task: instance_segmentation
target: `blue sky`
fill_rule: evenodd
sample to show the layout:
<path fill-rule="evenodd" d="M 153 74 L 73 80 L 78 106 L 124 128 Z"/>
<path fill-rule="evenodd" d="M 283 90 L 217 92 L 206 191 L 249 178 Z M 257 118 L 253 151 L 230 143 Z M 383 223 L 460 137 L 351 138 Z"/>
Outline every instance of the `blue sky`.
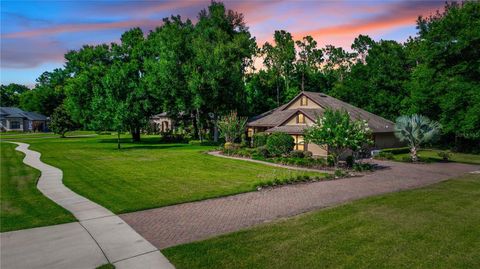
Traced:
<path fill-rule="evenodd" d="M 140 27 L 146 32 L 161 24 L 162 17 L 179 14 L 194 21 L 199 11 L 207 7 L 210 1 L 206 0 L 174 1 L 170 0 L 160 1 L 112 1 L 67 1 L 7 1 L 1 0 L 1 75 L 0 79 L 2 84 L 17 83 L 33 86 L 37 77 L 43 72 L 64 66 L 63 55 L 69 50 L 79 49 L 83 45 L 116 42 L 123 32 L 133 27 Z M 322 46 L 329 44 L 349 48 L 354 38 L 360 34 L 367 34 L 376 39 L 391 39 L 403 42 L 410 36 L 416 34 L 415 21 L 419 15 L 427 16 L 444 6 L 444 1 L 411 1 L 404 0 L 374 1 L 348 1 L 340 0 L 318 1 L 250 1 L 224 1 L 227 8 L 243 13 L 247 24 L 260 45 L 271 40 L 274 31 L 281 29 L 291 32 L 295 38 L 299 39 L 306 35 L 312 35 Z"/>

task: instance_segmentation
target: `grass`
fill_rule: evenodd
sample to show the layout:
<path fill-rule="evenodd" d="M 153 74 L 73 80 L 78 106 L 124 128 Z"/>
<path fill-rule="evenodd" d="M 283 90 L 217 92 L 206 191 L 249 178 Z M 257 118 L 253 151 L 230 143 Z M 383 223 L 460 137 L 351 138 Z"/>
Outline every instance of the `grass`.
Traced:
<path fill-rule="evenodd" d="M 75 221 L 75 218 L 67 211 L 54 203 L 43 195 L 36 187 L 37 180 L 40 175 L 39 171 L 23 164 L 23 160 L 24 154 L 14 150 L 16 145 L 8 143 L 0 143 L 1 157 L 1 177 L 0 184 L 1 188 L 0 195 L 0 232 L 57 224 Z"/>
<path fill-rule="evenodd" d="M 471 164 L 480 164 L 480 154 L 473 154 L 461 153 L 451 152 L 451 156 L 450 161 L 455 162 Z M 418 154 L 421 161 L 432 162 L 439 162 L 443 160 L 440 156 L 436 155 L 443 150 L 431 149 L 419 150 Z M 394 155 L 394 160 L 399 161 L 403 161 L 411 155 L 408 153 Z"/>
<path fill-rule="evenodd" d="M 468 175 L 421 189 L 368 198 L 340 206 L 307 214 L 206 240 L 165 249 L 161 252 L 178 268 L 351 268 L 480 268 L 480 228 L 480 175 Z"/>
<path fill-rule="evenodd" d="M 60 135 L 52 133 L 53 132 L 39 132 L 35 133 L 31 132 L 26 132 L 11 131 L 7 132 L 0 132 L 0 139 L 11 140 L 36 139 L 43 138 L 60 137 Z M 67 132 L 65 136 L 70 137 L 80 135 L 92 135 L 96 133 L 89 131 L 73 131 L 71 132 Z"/>
<path fill-rule="evenodd" d="M 300 172 L 243 161 L 227 159 L 209 155 L 203 152 L 214 148 L 207 146 L 196 146 L 185 144 L 158 144 L 158 137 L 144 137 L 142 143 L 131 143 L 129 138 L 123 138 L 122 150 L 116 150 L 116 135 L 103 135 L 95 137 L 69 138 L 61 139 L 57 138 L 28 140 L 32 149 L 42 153 L 42 161 L 64 170 L 64 184 L 74 191 L 106 207 L 116 213 L 121 213 L 228 195 L 255 190 L 255 184 L 277 178 L 293 177 L 298 175 L 323 176 L 324 174 L 312 172 Z"/>

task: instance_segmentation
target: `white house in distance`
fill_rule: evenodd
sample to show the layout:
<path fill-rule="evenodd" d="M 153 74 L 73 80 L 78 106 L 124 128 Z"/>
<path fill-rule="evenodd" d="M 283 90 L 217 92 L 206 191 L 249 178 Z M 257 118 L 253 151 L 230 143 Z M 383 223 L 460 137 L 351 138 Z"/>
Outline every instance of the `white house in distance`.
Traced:
<path fill-rule="evenodd" d="M 15 107 L 0 107 L 0 131 L 4 132 L 7 131 L 25 131 L 23 132 L 32 131 L 41 131 L 39 132 L 47 131 L 47 122 L 48 118 L 46 116 L 33 112 L 27 112 Z"/>
<path fill-rule="evenodd" d="M 314 156 L 328 156 L 328 149 L 312 143 L 305 143 L 303 135 L 304 130 L 315 122 L 317 115 L 321 116 L 326 109 L 343 110 L 349 114 L 352 120 L 366 120 L 372 132 L 374 143 L 374 148 L 378 149 L 399 146 L 399 142 L 394 133 L 394 123 L 386 119 L 354 106 L 322 93 L 316 92 L 302 92 L 289 102 L 279 107 L 252 118 L 247 124 L 248 137 L 252 137 L 254 133 L 263 132 L 269 133 L 278 132 L 283 132 L 289 134 L 294 138 L 295 144 L 295 150 L 311 151 Z"/>

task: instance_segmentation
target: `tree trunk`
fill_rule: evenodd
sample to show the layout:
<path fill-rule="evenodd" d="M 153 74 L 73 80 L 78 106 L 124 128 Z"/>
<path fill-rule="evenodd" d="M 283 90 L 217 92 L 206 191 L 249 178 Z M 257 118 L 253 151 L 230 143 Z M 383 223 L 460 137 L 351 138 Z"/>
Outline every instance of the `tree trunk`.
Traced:
<path fill-rule="evenodd" d="M 120 140 L 120 131 L 118 131 L 117 134 L 117 149 L 120 150 L 121 149 Z"/>
<path fill-rule="evenodd" d="M 135 142 L 139 142 L 140 140 L 140 128 L 138 127 L 134 127 L 131 132 L 132 136 L 132 141 Z"/>
<path fill-rule="evenodd" d="M 411 156 L 412 162 L 417 162 L 418 160 L 417 152 L 417 148 L 415 146 L 411 148 Z"/>
<path fill-rule="evenodd" d="M 196 116 L 198 127 L 198 136 L 201 142 L 203 142 L 202 131 L 202 126 L 200 120 L 200 113 L 198 107 L 196 110 Z"/>
<path fill-rule="evenodd" d="M 219 134 L 218 126 L 218 122 L 217 113 L 215 113 L 214 116 L 214 127 L 213 125 L 214 131 L 214 142 L 218 142 Z"/>
<path fill-rule="evenodd" d="M 194 139 L 197 140 L 199 139 L 199 129 L 196 115 L 194 115 L 193 118 L 194 135 Z"/>

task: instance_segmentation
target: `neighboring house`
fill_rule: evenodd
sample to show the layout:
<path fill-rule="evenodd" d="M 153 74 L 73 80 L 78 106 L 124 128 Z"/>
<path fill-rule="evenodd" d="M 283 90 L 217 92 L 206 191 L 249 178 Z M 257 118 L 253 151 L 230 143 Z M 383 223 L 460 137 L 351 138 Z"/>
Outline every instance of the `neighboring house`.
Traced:
<path fill-rule="evenodd" d="M 268 133 L 279 132 L 284 132 L 293 136 L 295 143 L 295 150 L 310 151 L 313 155 L 320 156 L 327 156 L 328 152 L 324 147 L 311 143 L 304 143 L 303 130 L 315 123 L 317 115 L 321 116 L 326 109 L 341 110 L 347 111 L 352 120 L 366 120 L 373 134 L 374 148 L 384 148 L 398 146 L 399 142 L 394 135 L 394 123 L 381 117 L 324 94 L 316 92 L 302 92 L 286 104 L 257 116 L 252 118 L 247 124 L 247 129 L 248 137 L 253 138 L 253 133 L 264 132 Z"/>
<path fill-rule="evenodd" d="M 164 113 L 157 114 L 151 117 L 150 120 L 155 124 L 158 131 L 163 132 L 167 132 L 173 130 L 174 126 L 173 127 L 174 122 L 172 118 L 168 117 L 167 113 L 166 112 L 162 112 Z"/>
<path fill-rule="evenodd" d="M 47 131 L 47 117 L 43 115 L 33 112 L 27 112 L 15 107 L 0 107 L 0 131 L 4 132 L 5 131 Z"/>

